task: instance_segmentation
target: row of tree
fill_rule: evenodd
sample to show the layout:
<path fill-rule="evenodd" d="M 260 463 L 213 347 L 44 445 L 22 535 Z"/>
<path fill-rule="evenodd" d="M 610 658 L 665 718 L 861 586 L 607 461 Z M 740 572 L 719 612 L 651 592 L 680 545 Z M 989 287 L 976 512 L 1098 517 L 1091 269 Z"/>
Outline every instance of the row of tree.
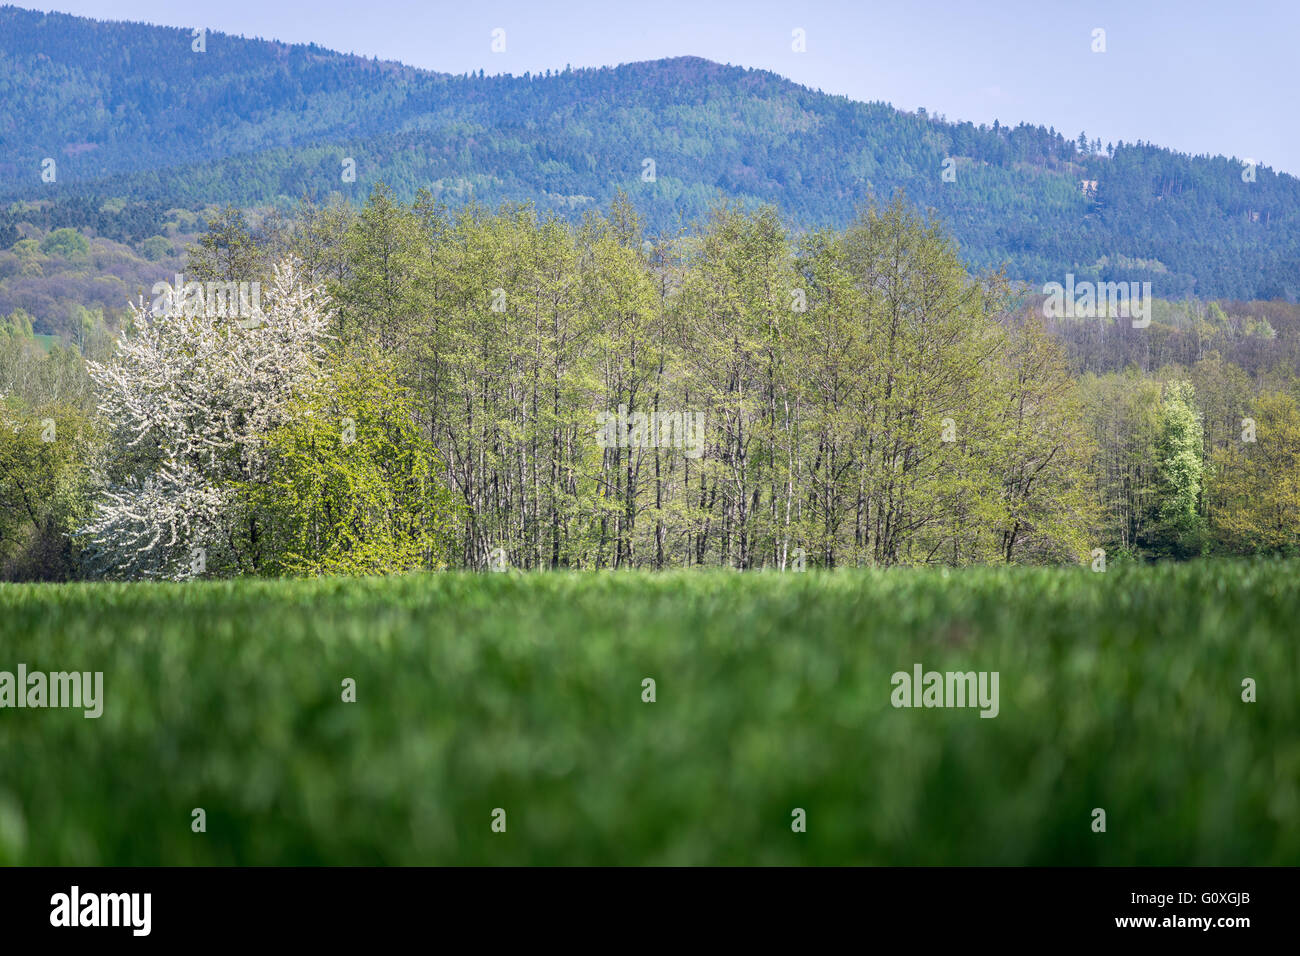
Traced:
<path fill-rule="evenodd" d="M 603 568 L 718 566 L 748 569 L 912 563 L 1059 562 L 1085 560 L 1096 549 L 1181 558 L 1208 550 L 1293 552 L 1300 541 L 1300 420 L 1292 387 L 1266 388 L 1213 353 L 1192 367 L 1077 376 L 1037 313 L 1017 307 L 1002 278 L 969 276 L 947 237 L 902 201 L 863 213 L 849 227 L 792 237 L 774 211 L 719 207 L 696 233 L 649 239 L 627 201 L 573 224 L 520 205 L 449 213 L 424 195 L 407 206 L 379 187 L 364 207 L 311 205 L 255 231 L 231 208 L 201 237 L 166 315 L 141 299 L 119 343 L 81 368 L 76 355 L 37 358 L 15 330 L 0 383 L 9 394 L 0 460 L 34 463 L 31 441 L 63 449 L 40 466 L 67 501 L 41 525 L 17 505 L 0 532 L 0 555 L 10 576 L 368 573 L 444 567 Z M 213 307 L 212 282 L 262 282 L 264 314 L 252 317 Z M 75 369 L 55 395 L 15 386 L 16 370 L 59 363 Z M 58 543 L 59 568 L 34 574 L 36 539 Z M 63 404 L 51 443 L 37 432 L 54 400 Z M 0 473 L 0 504 L 8 509 L 19 465 Z"/>
<path fill-rule="evenodd" d="M 517 567 L 787 566 L 796 553 L 821 566 L 919 561 L 1058 560 L 1087 552 L 1086 439 L 1060 352 L 1036 325 L 1004 315 L 1005 284 L 973 279 L 963 270 L 948 239 L 900 202 L 865 215 L 847 230 L 815 233 L 794 244 L 773 210 L 718 209 L 699 234 L 649 243 L 627 202 L 572 227 L 522 206 L 449 216 L 426 199 L 406 207 L 380 189 L 355 219 L 343 206 L 306 210 L 293 234 L 265 244 L 272 256 L 295 250 L 327 285 L 337 306 L 340 350 L 371 342 L 394 360 L 418 404 L 420 425 L 441 455 L 462 516 L 456 561 L 483 567 L 499 549 Z M 704 419 L 703 454 L 697 458 L 675 441 L 629 432 L 621 442 L 600 441 L 599 413 Z M 246 246 L 234 233 L 210 236 L 199 267 L 230 275 L 231 252 Z"/>

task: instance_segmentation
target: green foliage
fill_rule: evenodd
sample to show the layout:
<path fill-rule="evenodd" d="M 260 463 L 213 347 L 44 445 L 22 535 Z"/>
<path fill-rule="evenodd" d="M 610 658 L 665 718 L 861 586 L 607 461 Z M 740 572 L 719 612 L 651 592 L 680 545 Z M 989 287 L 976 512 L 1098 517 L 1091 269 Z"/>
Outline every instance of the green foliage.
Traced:
<path fill-rule="evenodd" d="M 78 548 L 71 534 L 88 512 L 88 463 L 93 445 L 92 423 L 71 407 L 49 405 L 27 410 L 13 400 L 0 407 L 0 579 L 60 581 L 79 576 Z"/>
<path fill-rule="evenodd" d="M 6 317 L 0 316 L 0 334 L 9 342 L 31 338 L 33 334 L 33 319 L 24 309 L 17 309 Z"/>
<path fill-rule="evenodd" d="M 1249 424 L 1253 428 L 1230 445 L 1219 472 L 1221 505 L 1212 514 L 1218 538 L 1225 550 L 1240 554 L 1263 552 L 1290 555 L 1300 554 L 1300 409 L 1294 396 L 1279 392 L 1266 392 L 1255 400 Z"/>
<path fill-rule="evenodd" d="M 72 342 L 84 352 L 99 352 L 109 345 L 107 332 L 128 315 L 128 303 L 148 294 L 158 281 L 171 278 L 182 269 L 181 251 L 188 237 L 166 221 L 160 205 L 152 214 L 160 217 L 140 226 L 138 237 L 135 226 L 116 228 L 102 217 L 111 215 L 88 209 L 81 203 L 59 201 L 27 209 L 0 210 L 0 233 L 6 221 L 18 222 L 31 238 L 19 240 L 7 251 L 0 251 L 0 314 L 22 309 L 32 317 L 35 332 Z M 100 314 L 90 330 L 84 327 L 81 320 L 85 311 Z M 133 206 L 131 217 L 140 211 Z"/>
<path fill-rule="evenodd" d="M 448 469 L 448 482 L 465 506 L 456 562 L 481 568 L 497 547 L 518 567 L 656 567 L 717 563 L 742 568 L 781 567 L 796 559 L 819 565 L 1002 561 L 1070 562 L 1087 553 L 1089 439 L 1082 429 L 1064 359 L 1039 326 L 1000 315 L 1008 296 L 1002 279 L 979 280 L 966 273 L 948 236 L 898 198 L 886 208 L 866 210 L 850 229 L 792 242 L 776 210 L 720 206 L 698 236 L 650 244 L 630 201 L 616 200 L 605 217 L 589 213 L 577 227 L 523 205 L 448 214 L 427 197 L 408 207 L 380 187 L 353 219 L 309 207 L 297 228 L 305 259 L 319 263 L 339 310 L 337 332 L 344 344 L 370 346 L 391 357 Z M 686 416 L 699 420 L 693 452 L 681 441 L 602 441 L 598 421 L 619 411 Z"/>
<path fill-rule="evenodd" d="M 22 239 L 13 243 L 11 250 L 18 264 L 20 277 L 38 277 L 44 274 L 44 257 L 41 253 L 38 242 L 33 239 Z"/>
<path fill-rule="evenodd" d="M 1196 549 L 1199 530 L 1199 504 L 1203 481 L 1203 431 L 1200 417 L 1195 408 L 1194 391 L 1190 383 L 1174 381 L 1166 386 L 1155 449 L 1156 457 L 1156 540 L 1178 556 L 1185 557 Z"/>
<path fill-rule="evenodd" d="M 40 250 L 43 254 L 75 260 L 83 258 L 88 254 L 90 246 L 88 240 L 75 229 L 67 228 L 61 228 L 50 232 L 40 244 Z"/>
<path fill-rule="evenodd" d="M 32 318 L 20 309 L 5 318 L 0 316 L 0 399 L 7 396 L 18 409 L 66 406 L 71 407 L 88 416 L 93 415 L 95 403 L 82 354 L 77 348 L 69 347 L 51 337 L 32 334 Z"/>
<path fill-rule="evenodd" d="M 143 241 L 140 246 L 140 253 L 151 262 L 155 262 L 172 255 L 174 250 L 171 242 L 163 236 L 155 235 Z"/>
<path fill-rule="evenodd" d="M 266 449 L 271 459 L 268 481 L 248 490 L 267 536 L 265 570 L 272 574 L 384 574 L 445 568 L 453 518 L 452 498 L 442 482 L 443 465 L 437 453 L 415 424 L 413 394 L 396 383 L 392 370 L 376 352 L 351 358 L 336 366 L 316 391 L 295 403 L 289 410 L 290 421 L 267 436 Z"/>
<path fill-rule="evenodd" d="M 699 233 L 651 242 L 630 199 L 574 224 L 526 205 L 449 211 L 427 193 L 408 205 L 380 185 L 360 212 L 335 198 L 253 224 L 236 208 L 218 211 L 191 250 L 191 277 L 263 276 L 272 255 L 296 253 L 333 298 L 334 384 L 355 386 L 361 407 L 402 407 L 404 418 L 386 423 L 389 451 L 357 447 L 355 459 L 318 459 L 314 442 L 338 436 L 318 431 L 283 432 L 278 490 L 243 488 L 239 495 L 258 506 L 227 544 L 251 556 L 243 571 L 294 574 L 407 570 L 416 567 L 483 567 L 498 548 L 516 568 L 666 567 L 711 564 L 741 568 L 913 563 L 1074 563 L 1097 547 L 1143 556 L 1186 558 L 1202 548 L 1250 553 L 1248 536 L 1225 530 L 1228 449 L 1257 385 L 1210 346 L 1243 356 L 1251 322 L 1278 326 L 1254 362 L 1284 377 L 1300 324 L 1280 302 L 1212 308 L 1157 300 L 1152 328 L 1127 331 L 1165 364 L 1176 336 L 1205 355 L 1187 369 L 1073 379 L 1069 366 L 1096 337 L 1022 311 L 1001 276 L 970 277 L 947 234 L 898 198 L 888 207 L 869 208 L 848 228 L 793 237 L 774 209 L 720 205 Z M 19 311 L 0 342 L 0 376 L 32 403 L 65 397 L 92 408 L 77 353 L 57 348 L 43 361 Z M 602 446 L 598 415 L 619 411 L 699 416 L 698 446 L 626 441 Z M 79 307 L 69 324 L 73 342 L 95 348 L 104 336 L 104 315 Z M 386 383 L 370 394 L 356 380 L 355 355 L 367 355 Z M 1277 534 L 1259 541 L 1285 541 L 1292 512 L 1277 508 Z M 421 474 L 435 480 L 437 501 L 421 498 Z M 333 405 L 319 421 L 351 418 Z M 338 479 L 317 486 L 320 467 Z"/>
<path fill-rule="evenodd" d="M 5 710 L 0 748 L 12 766 L 41 769 L 0 778 L 0 863 L 36 865 L 868 865 L 1290 865 L 1300 857 L 1300 831 L 1288 809 L 1300 755 L 1300 686 L 1292 637 L 1300 612 L 1295 563 L 1195 563 L 1127 568 L 904 570 L 792 574 L 448 574 L 386 579 L 0 587 L 6 659 L 36 669 L 104 672 L 104 716 L 88 721 L 78 711 Z M 1000 671 L 1000 715 L 982 720 L 975 709 L 893 709 L 890 676 L 919 662 L 929 671 Z M 207 835 L 190 832 L 191 808 L 206 808 Z M 1241 679 L 1257 679 L 1259 703 L 1243 703 Z M 1108 833 L 1091 832 L 1091 810 L 1107 809 Z M 507 833 L 490 832 L 494 807 L 507 810 Z M 807 810 L 807 833 L 790 832 L 794 807 Z M 341 701 L 343 678 L 356 680 L 356 704 Z M 641 702 L 645 677 L 657 681 L 655 703 Z"/>
<path fill-rule="evenodd" d="M 202 282 L 220 280 L 245 281 L 250 282 L 264 275 L 263 259 L 243 212 L 232 206 L 227 206 L 208 222 L 208 227 L 196 243 L 188 249 L 188 267 L 193 279 Z"/>
<path fill-rule="evenodd" d="M 292 217 L 265 216 L 253 223 L 237 208 L 218 210 L 191 249 L 191 278 L 265 277 L 273 255 L 296 254 L 332 297 L 336 356 L 372 355 L 410 424 L 400 474 L 437 476 L 444 499 L 427 506 L 362 448 L 356 494 L 338 485 L 310 490 L 312 433 L 288 436 L 283 480 L 297 491 L 277 507 L 265 489 L 242 491 L 262 509 L 226 543 L 250 556 L 246 572 L 388 571 L 438 565 L 482 568 L 499 548 L 515 568 L 582 568 L 720 565 L 746 569 L 851 565 L 1073 562 L 1098 547 L 1146 558 L 1281 550 L 1293 524 L 1290 510 L 1277 508 L 1274 533 L 1251 541 L 1226 523 L 1230 452 L 1242 416 L 1266 381 L 1285 386 L 1300 354 L 1300 311 L 1281 303 L 1155 302 L 1151 327 L 1045 321 L 999 277 L 968 274 L 949 236 L 898 197 L 889 206 L 868 208 L 846 229 L 794 235 L 774 209 L 721 204 L 696 234 L 649 240 L 634 204 L 625 197 L 576 224 L 526 205 L 448 210 L 426 192 L 409 205 L 380 185 L 359 212 L 336 195 L 322 206 L 306 200 Z M 56 347 L 45 362 L 20 310 L 0 334 L 0 378 L 30 403 L 66 399 L 93 408 L 77 352 Z M 602 444 L 598 416 L 623 410 L 699 417 L 698 447 L 689 455 L 682 441 Z M 103 355 L 107 321 L 100 311 L 77 307 L 67 322 L 69 341 Z M 1130 354 L 1143 355 L 1157 370 L 1072 378 L 1071 365 L 1110 364 Z M 405 531 L 383 501 L 394 493 L 411 513 L 440 515 Z"/>
<path fill-rule="evenodd" d="M 1150 528 L 1156 492 L 1156 443 L 1159 426 L 1160 386 L 1131 367 L 1126 373 L 1102 376 L 1084 375 L 1079 383 L 1085 418 L 1099 448 L 1094 465 L 1100 509 L 1098 520 L 1098 543 L 1110 550 L 1120 550 L 1133 554 L 1143 553 L 1151 534 Z"/>
<path fill-rule="evenodd" d="M 1096 537 L 1111 563 L 1120 552 L 1140 559 L 1185 558 L 1201 552 L 1239 555 L 1295 553 L 1300 550 L 1300 427 L 1293 393 L 1275 387 L 1277 382 L 1294 388 L 1294 372 L 1282 366 L 1262 381 L 1252 381 L 1241 369 L 1212 352 L 1189 369 L 1173 366 L 1149 376 L 1132 367 L 1122 375 L 1084 376 L 1080 382 L 1087 424 L 1099 448 L 1095 468 L 1101 513 Z"/>

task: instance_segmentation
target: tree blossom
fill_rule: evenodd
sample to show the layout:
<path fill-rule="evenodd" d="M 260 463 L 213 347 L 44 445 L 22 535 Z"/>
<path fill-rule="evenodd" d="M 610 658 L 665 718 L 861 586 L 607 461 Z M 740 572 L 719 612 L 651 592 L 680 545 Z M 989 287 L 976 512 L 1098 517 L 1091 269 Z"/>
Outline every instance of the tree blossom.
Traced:
<path fill-rule="evenodd" d="M 191 307 L 153 315 L 142 302 L 131 306 L 133 315 L 110 361 L 88 365 L 110 433 L 108 452 L 95 470 L 102 493 L 85 533 L 109 576 L 189 578 L 208 568 L 249 567 L 257 561 L 255 520 L 239 511 L 236 486 L 263 481 L 267 465 L 262 437 L 283 422 L 287 402 L 319 377 L 331 318 L 328 299 L 320 287 L 300 282 L 301 264 L 290 258 L 276 266 L 260 324 L 216 314 L 217 310 Z M 185 290 L 178 286 L 171 291 L 175 301 L 185 301 Z"/>

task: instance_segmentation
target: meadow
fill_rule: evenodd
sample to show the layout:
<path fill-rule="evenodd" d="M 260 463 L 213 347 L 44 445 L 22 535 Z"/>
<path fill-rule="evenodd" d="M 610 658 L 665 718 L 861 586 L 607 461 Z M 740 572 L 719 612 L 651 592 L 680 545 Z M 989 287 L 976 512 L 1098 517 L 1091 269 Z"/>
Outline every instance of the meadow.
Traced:
<path fill-rule="evenodd" d="M 103 716 L 90 720 L 76 709 L 0 709 L 0 863 L 32 865 L 345 864 L 832 864 L 1295 864 L 1300 862 L 1300 563 L 1262 562 L 1045 569 L 995 568 L 769 573 L 448 573 L 386 578 L 0 586 L 0 671 L 103 671 Z M 992 720 L 969 708 L 894 708 L 890 674 L 925 670 L 999 672 L 1000 709 Z M 1243 702 L 1243 678 L 1256 681 L 1256 702 Z M 806 833 L 791 830 L 796 807 L 806 812 Z M 193 832 L 193 809 L 204 808 L 206 831 Z M 1094 808 L 1106 810 L 1106 832 L 1094 832 Z M 505 832 L 492 829 L 496 809 L 505 810 Z M 344 680 L 355 680 L 355 702 L 345 702 Z"/>

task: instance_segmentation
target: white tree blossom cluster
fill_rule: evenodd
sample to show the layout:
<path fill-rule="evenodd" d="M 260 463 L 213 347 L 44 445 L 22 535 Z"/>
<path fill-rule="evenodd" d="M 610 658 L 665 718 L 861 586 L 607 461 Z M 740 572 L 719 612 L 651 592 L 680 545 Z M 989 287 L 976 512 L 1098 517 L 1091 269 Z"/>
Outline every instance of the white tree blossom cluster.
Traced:
<path fill-rule="evenodd" d="M 258 328 L 242 328 L 236 319 L 206 314 L 209 310 L 185 310 L 180 314 L 154 315 L 143 303 L 131 305 L 133 315 L 110 361 L 88 365 L 112 437 L 95 473 L 102 491 L 92 520 L 84 530 L 106 576 L 184 579 L 198 574 L 212 562 L 238 565 L 245 528 L 235 492 L 240 483 L 257 483 L 266 473 L 262 437 L 283 422 L 288 401 L 319 377 L 330 324 L 329 302 L 320 286 L 303 285 L 298 261 L 289 258 L 277 265 L 263 308 L 265 320 Z M 180 299 L 185 291 L 177 287 L 172 293 Z"/>

